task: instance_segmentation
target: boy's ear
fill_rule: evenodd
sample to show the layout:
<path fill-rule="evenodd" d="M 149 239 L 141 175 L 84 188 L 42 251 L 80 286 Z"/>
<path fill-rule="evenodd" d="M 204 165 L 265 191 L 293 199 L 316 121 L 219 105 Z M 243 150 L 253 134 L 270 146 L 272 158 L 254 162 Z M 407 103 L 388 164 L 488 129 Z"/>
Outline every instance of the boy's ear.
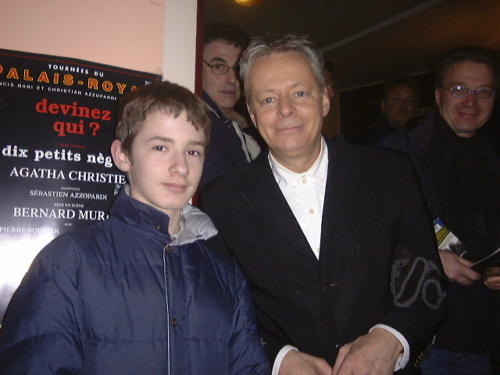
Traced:
<path fill-rule="evenodd" d="M 123 172 L 128 172 L 130 168 L 131 163 L 129 159 L 128 155 L 123 149 L 121 141 L 117 139 L 116 139 L 112 142 L 111 147 L 111 152 L 114 163 L 117 167 L 119 169 Z"/>

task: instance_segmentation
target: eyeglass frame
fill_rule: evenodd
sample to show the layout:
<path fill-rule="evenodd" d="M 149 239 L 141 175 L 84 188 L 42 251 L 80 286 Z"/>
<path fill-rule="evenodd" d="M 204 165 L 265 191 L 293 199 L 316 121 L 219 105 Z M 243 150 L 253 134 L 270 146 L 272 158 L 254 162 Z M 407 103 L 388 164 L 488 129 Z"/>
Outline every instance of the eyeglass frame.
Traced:
<path fill-rule="evenodd" d="M 464 85 L 454 85 L 456 86 L 448 87 L 443 87 L 445 86 L 440 87 L 440 88 L 448 91 L 453 97 L 464 98 L 469 97 L 467 96 L 471 95 L 473 91 L 479 98 L 486 99 L 490 99 L 495 97 L 496 91 L 494 88 L 490 87 L 480 87 L 475 89 L 471 89 L 467 87 Z M 461 95 L 457 92 L 453 93 L 452 90 L 455 89 L 460 89 L 458 88 L 464 89 L 466 90 L 464 95 Z M 491 90 L 491 95 L 487 94 L 486 96 L 481 90 L 484 90 L 486 89 Z"/>
<path fill-rule="evenodd" d="M 233 66 L 229 66 L 229 65 L 223 63 L 219 63 L 211 64 L 205 60 L 203 58 L 203 62 L 210 68 L 212 73 L 215 75 L 219 75 L 219 76 L 228 74 L 231 69 L 233 70 L 236 75 L 237 75 L 239 67 L 239 65 L 237 64 Z M 216 66 L 223 67 L 224 71 L 218 72 L 216 72 Z"/>

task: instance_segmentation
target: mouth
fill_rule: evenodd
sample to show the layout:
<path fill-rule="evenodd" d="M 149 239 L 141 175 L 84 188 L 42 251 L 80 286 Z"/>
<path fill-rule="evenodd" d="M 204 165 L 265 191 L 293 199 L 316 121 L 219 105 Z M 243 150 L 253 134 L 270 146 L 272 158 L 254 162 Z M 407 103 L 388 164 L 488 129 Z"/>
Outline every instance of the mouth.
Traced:
<path fill-rule="evenodd" d="M 230 96 L 234 96 L 236 95 L 236 91 L 232 90 L 222 90 L 220 91 L 223 95 Z"/>
<path fill-rule="evenodd" d="M 290 123 L 283 123 L 277 127 L 276 131 L 281 132 L 287 133 L 291 132 L 295 132 L 301 129 L 302 129 L 303 125 L 302 124 L 292 123 L 288 122 Z"/>
<path fill-rule="evenodd" d="M 277 129 L 278 132 L 285 133 L 293 133 L 298 131 L 302 128 L 299 126 L 288 126 L 290 127 L 285 127 Z"/>
<path fill-rule="evenodd" d="M 478 114 L 479 113 L 473 112 L 458 112 L 458 114 L 461 118 L 466 119 L 472 120 L 473 119 L 477 118 Z"/>
<path fill-rule="evenodd" d="M 175 193 L 184 193 L 187 189 L 187 185 L 183 184 L 165 183 L 161 184 L 169 191 Z"/>

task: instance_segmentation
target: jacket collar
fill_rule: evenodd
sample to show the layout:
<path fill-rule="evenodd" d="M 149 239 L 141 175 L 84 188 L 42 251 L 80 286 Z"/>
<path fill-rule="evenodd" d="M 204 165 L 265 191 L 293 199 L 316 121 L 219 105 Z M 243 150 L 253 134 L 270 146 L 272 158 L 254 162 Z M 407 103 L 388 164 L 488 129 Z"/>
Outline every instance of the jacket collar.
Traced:
<path fill-rule="evenodd" d="M 304 261 L 316 263 L 317 259 L 312 251 L 303 251 L 310 248 L 305 236 L 302 231 L 278 185 L 272 171 L 268 156 L 268 152 L 263 152 L 259 156 L 246 170 L 246 174 L 240 186 L 240 191 L 243 197 L 250 205 L 263 221 L 267 222 L 270 227 L 273 228 L 275 235 L 279 236 L 286 245 L 275 251 L 283 251 L 283 249 L 293 249 L 296 255 L 302 258 Z"/>
<path fill-rule="evenodd" d="M 213 114 L 220 120 L 225 121 L 227 120 L 217 105 L 209 96 L 204 90 L 202 94 L 202 99 L 206 102 L 209 107 L 209 108 Z"/>
<path fill-rule="evenodd" d="M 119 220 L 151 234 L 159 234 L 167 237 L 167 241 L 173 245 L 181 245 L 191 243 L 197 240 L 206 240 L 216 235 L 217 231 L 214 225 L 208 216 L 197 208 L 188 204 L 182 209 L 181 220 L 181 230 L 173 236 L 168 233 L 169 216 L 158 210 L 129 196 L 130 188 L 127 184 L 121 190 L 110 210 L 110 216 L 114 217 Z"/>

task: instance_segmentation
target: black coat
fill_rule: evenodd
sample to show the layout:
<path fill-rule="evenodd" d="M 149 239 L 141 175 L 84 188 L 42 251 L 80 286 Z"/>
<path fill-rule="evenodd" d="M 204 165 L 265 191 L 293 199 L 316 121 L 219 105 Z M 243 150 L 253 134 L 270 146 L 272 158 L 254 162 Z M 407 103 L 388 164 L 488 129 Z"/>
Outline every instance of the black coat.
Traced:
<path fill-rule="evenodd" d="M 388 324 L 403 334 L 409 342 L 413 354 L 417 354 L 431 337 L 442 314 L 441 303 L 444 293 L 441 283 L 442 271 L 435 247 L 434 236 L 413 171 L 407 159 L 389 151 L 327 141 L 329 161 L 321 234 L 320 259 L 316 258 L 278 186 L 270 168 L 266 152 L 251 165 L 227 175 L 202 194 L 202 207 L 212 218 L 221 233 L 212 245 L 234 254 L 251 284 L 259 324 L 271 361 L 284 344 L 291 344 L 303 351 L 323 358 L 332 363 L 340 346 L 366 333 L 376 323 Z"/>

